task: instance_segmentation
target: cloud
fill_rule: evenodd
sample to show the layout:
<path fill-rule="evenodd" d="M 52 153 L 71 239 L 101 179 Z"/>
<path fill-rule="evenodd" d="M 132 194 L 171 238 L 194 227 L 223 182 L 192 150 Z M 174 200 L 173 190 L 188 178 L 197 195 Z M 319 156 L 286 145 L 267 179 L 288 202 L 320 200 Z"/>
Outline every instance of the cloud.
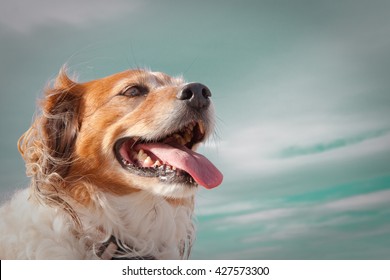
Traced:
<path fill-rule="evenodd" d="M 372 193 L 359 195 L 331 202 L 325 204 L 320 206 L 319 209 L 336 211 L 342 211 L 363 210 L 377 207 L 380 205 L 390 205 L 390 190 L 383 190 L 385 191 L 380 191 Z"/>
<path fill-rule="evenodd" d="M 279 208 L 281 209 L 260 210 L 262 211 L 255 212 L 253 213 L 240 215 L 233 217 L 228 218 L 227 220 L 236 224 L 250 224 L 256 222 L 268 220 L 273 220 L 277 219 L 286 218 L 293 215 L 296 211 L 295 209 L 289 208 Z"/>
<path fill-rule="evenodd" d="M 208 205 L 201 201 L 199 205 L 197 211 L 196 209 L 197 216 L 201 216 L 216 215 L 222 214 L 224 215 L 232 213 L 237 213 L 253 209 L 254 205 L 252 203 L 246 202 L 240 202 L 227 204 L 225 203 L 217 205 L 216 206 L 214 202 Z"/>
<path fill-rule="evenodd" d="M 372 238 L 386 238 L 390 233 L 390 228 L 387 224 L 383 224 L 383 219 L 387 217 L 390 213 L 387 206 L 390 202 L 390 190 L 382 190 L 374 192 L 354 195 L 344 198 L 317 203 L 301 204 L 303 203 L 285 205 L 282 201 L 266 209 L 259 209 L 263 206 L 253 204 L 253 210 L 234 214 L 230 213 L 224 218 L 217 217 L 208 219 L 202 223 L 205 227 L 229 236 L 230 232 L 238 228 L 247 229 L 240 234 L 240 238 L 236 241 L 241 249 L 237 251 L 233 245 L 223 249 L 225 254 L 234 255 L 238 258 L 264 257 L 271 258 L 286 258 L 286 254 L 291 254 L 290 258 L 300 258 L 299 256 L 306 258 L 315 250 L 322 252 L 322 258 L 347 258 L 358 256 L 349 251 L 345 253 L 340 252 L 340 246 L 344 248 L 354 248 L 356 254 L 365 256 L 364 246 L 360 246 L 362 240 L 372 240 Z M 374 247 L 371 252 L 373 256 L 382 257 Z M 303 251 L 299 248 L 298 244 L 306 244 Z M 383 256 L 389 255 L 383 252 Z M 363 212 L 372 214 L 361 214 Z M 227 203 L 226 208 L 230 208 Z"/>
<path fill-rule="evenodd" d="M 105 20 L 130 12 L 135 9 L 138 3 L 134 1 L 129 2 L 124 0 L 115 0 L 108 2 L 104 0 L 89 0 L 85 1 L 69 0 L 65 1 L 57 0 L 36 0 L 32 1 L 26 0 L 6 0 L 1 2 L 0 7 L 0 24 L 14 31 L 22 33 L 26 33 L 38 27 L 51 25 L 57 23 L 62 23 L 75 26 L 82 25 L 101 20 Z"/>
<path fill-rule="evenodd" d="M 279 220 L 287 221 L 290 217 L 292 221 L 297 221 L 297 217 L 308 217 L 309 215 L 318 216 L 325 216 L 329 214 L 334 214 L 335 212 L 356 211 L 371 209 L 377 209 L 382 206 L 390 204 L 390 190 L 384 190 L 375 192 L 350 196 L 350 197 L 322 203 L 315 205 L 299 205 L 282 208 L 256 210 L 256 208 L 252 209 L 252 213 L 233 215 L 226 218 L 222 222 L 229 224 L 231 223 L 236 224 L 251 224 L 263 221 L 271 221 L 275 223 Z M 335 221 L 340 224 L 345 223 L 346 219 L 341 219 L 337 217 Z M 327 221 L 326 225 L 330 225 Z"/>
<path fill-rule="evenodd" d="M 343 162 L 360 159 L 374 154 L 389 152 L 390 148 L 390 133 L 385 122 L 381 120 L 371 121 L 357 119 L 348 121 L 332 118 L 319 120 L 308 116 L 307 119 L 296 120 L 290 119 L 263 122 L 250 126 L 236 129 L 241 132 L 229 136 L 218 145 L 218 153 L 223 162 L 233 163 L 230 165 L 226 165 L 226 169 L 233 168 L 243 175 L 265 173 L 280 172 L 294 168 Z"/>
<path fill-rule="evenodd" d="M 290 146 L 280 151 L 278 156 L 285 158 L 300 156 L 321 153 L 327 152 L 332 150 L 337 149 L 343 148 L 351 145 L 358 144 L 371 139 L 380 137 L 385 135 L 389 133 L 389 130 L 382 130 L 378 131 L 371 131 L 365 134 L 359 135 L 352 137 L 348 137 L 343 139 L 341 138 L 329 141 L 330 142 L 325 142 L 313 144 L 306 146 Z"/>

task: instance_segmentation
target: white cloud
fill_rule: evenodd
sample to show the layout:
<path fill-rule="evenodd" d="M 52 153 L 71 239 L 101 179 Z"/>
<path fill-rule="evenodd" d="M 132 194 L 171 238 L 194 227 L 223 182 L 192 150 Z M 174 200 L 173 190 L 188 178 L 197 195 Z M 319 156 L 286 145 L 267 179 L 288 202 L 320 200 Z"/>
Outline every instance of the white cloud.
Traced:
<path fill-rule="evenodd" d="M 378 207 L 376 206 L 385 204 L 390 205 L 390 190 L 383 190 L 385 191 L 380 191 L 368 194 L 358 195 L 335 201 L 327 203 L 321 206 L 320 205 L 320 209 L 336 211 L 341 211 L 360 210 Z"/>
<path fill-rule="evenodd" d="M 267 220 L 273 220 L 283 218 L 285 218 L 289 216 L 294 215 L 296 209 L 291 208 L 279 208 L 281 209 L 276 209 L 264 210 L 248 214 L 239 215 L 227 218 L 226 220 L 230 223 L 241 224 L 249 224 Z"/>
<path fill-rule="evenodd" d="M 254 205 L 252 203 L 246 202 L 236 202 L 238 203 L 234 203 L 226 204 L 226 203 L 218 205 L 214 205 L 214 203 L 209 205 L 199 205 L 197 211 L 196 209 L 197 216 L 204 216 L 221 214 L 225 214 L 236 213 L 244 211 L 253 209 Z"/>
<path fill-rule="evenodd" d="M 274 223 L 278 224 L 289 224 L 288 220 L 292 221 L 294 227 L 296 222 L 299 217 L 303 218 L 307 218 L 310 216 L 315 216 L 320 217 L 337 212 L 343 213 L 345 211 L 357 211 L 371 209 L 376 209 L 381 206 L 390 204 L 390 190 L 383 190 L 370 193 L 356 195 L 345 198 L 313 205 L 299 205 L 291 207 L 257 210 L 253 208 L 251 213 L 245 214 L 241 214 L 228 217 L 218 223 L 235 224 L 251 224 L 263 221 L 267 221 L 269 225 Z M 347 219 L 344 217 L 338 217 L 319 223 L 319 225 L 333 226 L 346 223 Z M 304 226 L 307 227 L 306 223 Z"/>
<path fill-rule="evenodd" d="M 251 213 L 233 215 L 221 219 L 217 219 L 209 222 L 209 226 L 214 229 L 220 228 L 226 231 L 230 231 L 232 227 L 242 227 L 258 225 L 257 229 L 243 233 L 240 241 L 244 244 L 252 244 L 255 249 L 260 242 L 302 240 L 302 238 L 326 238 L 351 239 L 390 234 L 390 228 L 388 225 L 368 227 L 353 233 L 347 232 L 340 230 L 340 226 L 358 225 L 362 225 L 370 222 L 374 218 L 363 215 L 351 215 L 350 211 L 365 211 L 371 209 L 380 210 L 383 216 L 390 212 L 385 208 L 390 202 L 390 190 L 383 190 L 381 191 L 356 195 L 344 198 L 312 205 L 299 205 L 293 206 L 259 210 L 254 207 Z"/>
<path fill-rule="evenodd" d="M 5 0 L 0 3 L 0 24 L 5 26 L 14 31 L 25 33 L 30 31 L 39 26 L 50 25 L 54 23 L 62 23 L 72 25 L 88 24 L 97 20 L 106 20 L 118 15 L 123 14 L 132 10 L 137 6 L 139 1 L 135 1 L 115 0 L 111 1 L 99 0 L 89 0 L 85 1 L 69 0 L 65 1 L 57 0 L 36 0 L 32 1 L 26 0 Z"/>
<path fill-rule="evenodd" d="M 387 129 L 384 121 L 366 121 L 357 119 L 349 121 L 333 119 L 317 119 L 309 118 L 300 120 L 289 119 L 277 121 L 261 122 L 256 125 L 238 128 L 239 133 L 230 135 L 218 145 L 218 153 L 223 162 L 233 163 L 226 166 L 240 171 L 241 175 L 278 172 L 288 169 L 321 164 L 354 160 L 377 153 L 390 151 L 390 133 L 382 132 L 376 135 L 376 133 Z M 323 151 L 314 151 L 310 153 L 288 158 L 284 158 L 280 156 L 283 151 L 291 147 L 298 147 L 303 149 L 331 143 L 338 140 L 345 141 L 346 144 Z"/>

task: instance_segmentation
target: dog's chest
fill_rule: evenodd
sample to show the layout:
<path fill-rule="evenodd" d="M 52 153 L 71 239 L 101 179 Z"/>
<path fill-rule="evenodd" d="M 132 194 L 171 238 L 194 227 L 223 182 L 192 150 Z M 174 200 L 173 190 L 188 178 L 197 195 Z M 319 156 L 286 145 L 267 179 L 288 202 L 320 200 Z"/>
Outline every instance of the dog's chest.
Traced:
<path fill-rule="evenodd" d="M 136 255 L 147 256 L 152 256 L 157 259 L 178 259 L 185 258 L 192 245 L 194 233 L 194 227 L 192 217 L 192 207 L 180 205 L 173 205 L 161 198 L 153 196 L 145 192 L 138 192 L 140 193 L 119 197 L 107 194 L 98 197 L 100 211 L 94 212 L 94 216 L 89 216 L 87 213 L 83 215 L 83 224 L 88 225 L 87 228 L 100 228 L 104 234 L 104 238 L 108 238 L 114 236 L 126 245 L 136 250 Z"/>

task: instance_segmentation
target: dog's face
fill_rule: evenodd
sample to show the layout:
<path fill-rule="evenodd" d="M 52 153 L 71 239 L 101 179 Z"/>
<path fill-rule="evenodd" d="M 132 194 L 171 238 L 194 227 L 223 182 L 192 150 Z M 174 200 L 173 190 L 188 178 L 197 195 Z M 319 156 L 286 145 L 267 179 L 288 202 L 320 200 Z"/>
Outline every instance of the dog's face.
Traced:
<path fill-rule="evenodd" d="M 140 70 L 130 70 L 101 79 L 80 84 L 70 81 L 63 72 L 57 79 L 57 88 L 61 88 L 60 92 L 49 93 L 44 103 L 44 110 L 53 115 L 59 111 L 63 116 L 59 123 L 55 119 L 45 124 L 47 139 L 54 138 L 50 144 L 57 154 L 71 157 L 72 161 L 63 172 L 66 177 L 90 182 L 99 188 L 120 195 L 142 190 L 167 197 L 179 198 L 193 195 L 199 184 L 209 189 L 221 184 L 222 175 L 214 165 L 205 157 L 195 152 L 196 147 L 212 133 L 214 122 L 213 108 L 210 100 L 211 92 L 206 86 L 198 83 L 187 84 L 180 78 L 173 78 L 165 74 Z M 51 131 L 54 126 L 56 131 Z"/>

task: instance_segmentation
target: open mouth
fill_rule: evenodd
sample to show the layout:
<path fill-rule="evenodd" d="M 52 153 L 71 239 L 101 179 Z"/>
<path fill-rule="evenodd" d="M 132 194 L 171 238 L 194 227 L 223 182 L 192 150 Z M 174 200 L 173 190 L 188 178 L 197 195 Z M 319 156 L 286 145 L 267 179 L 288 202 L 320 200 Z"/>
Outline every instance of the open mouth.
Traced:
<path fill-rule="evenodd" d="M 119 139 L 115 144 L 114 148 L 116 157 L 123 168 L 139 176 L 148 177 L 157 177 L 161 181 L 171 183 L 178 183 L 190 185 L 201 185 L 207 188 L 212 188 L 218 186 L 222 181 L 222 175 L 218 169 L 204 156 L 193 151 L 194 146 L 204 140 L 205 136 L 205 128 L 203 122 L 192 122 L 172 133 L 154 141 L 146 141 L 140 137 L 127 137 Z"/>

